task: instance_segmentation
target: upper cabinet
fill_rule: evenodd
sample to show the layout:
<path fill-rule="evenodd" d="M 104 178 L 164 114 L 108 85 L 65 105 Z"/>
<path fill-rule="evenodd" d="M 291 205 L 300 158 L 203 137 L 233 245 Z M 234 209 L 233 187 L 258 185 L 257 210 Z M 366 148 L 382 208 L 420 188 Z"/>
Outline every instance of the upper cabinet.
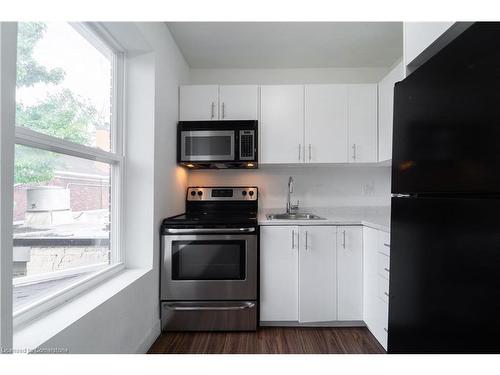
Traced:
<path fill-rule="evenodd" d="M 378 86 L 378 103 L 379 107 L 378 114 L 378 161 L 384 161 L 392 159 L 392 141 L 394 98 L 394 86 L 396 82 L 401 81 L 404 77 L 404 71 L 403 62 L 401 62 L 391 70 L 380 82 Z"/>
<path fill-rule="evenodd" d="M 219 112 L 221 120 L 254 120 L 258 119 L 258 85 L 223 85 L 219 87 L 220 93 Z"/>
<path fill-rule="evenodd" d="M 378 161 L 377 116 L 378 109 L 377 84 L 316 84 L 312 85 L 260 85 L 260 108 L 259 104 L 259 85 L 204 85 L 180 86 L 180 121 L 241 120 L 259 119 L 260 164 L 345 163 L 366 163 Z"/>
<path fill-rule="evenodd" d="M 258 120 L 258 85 L 187 85 L 180 87 L 180 108 L 179 117 L 181 121 L 199 121 L 222 120 Z"/>
<path fill-rule="evenodd" d="M 349 162 L 354 163 L 377 162 L 377 84 L 360 84 L 358 85 L 349 85 L 348 92 L 348 106 L 349 128 L 348 136 L 349 142 Z"/>
<path fill-rule="evenodd" d="M 404 64 L 409 74 L 417 67 L 423 63 L 423 61 L 418 61 L 423 52 L 440 38 L 455 22 L 404 22 Z"/>
<path fill-rule="evenodd" d="M 261 99 L 260 150 L 260 164 L 281 164 L 300 163 L 304 162 L 303 123 L 304 125 L 304 89 L 303 85 L 267 85 L 261 87 Z"/>
<path fill-rule="evenodd" d="M 202 121 L 217 120 L 219 116 L 218 107 L 219 85 L 189 85 L 189 86 L 180 86 L 180 108 L 179 115 L 181 121 Z"/>
<path fill-rule="evenodd" d="M 304 143 L 306 147 L 306 161 L 313 163 L 348 163 L 348 85 L 334 84 L 327 85 L 305 85 L 305 138 Z"/>

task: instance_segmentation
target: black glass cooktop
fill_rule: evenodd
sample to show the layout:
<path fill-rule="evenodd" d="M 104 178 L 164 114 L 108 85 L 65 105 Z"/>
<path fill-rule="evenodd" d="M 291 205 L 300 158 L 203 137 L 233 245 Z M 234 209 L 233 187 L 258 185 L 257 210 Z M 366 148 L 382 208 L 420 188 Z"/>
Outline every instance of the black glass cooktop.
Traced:
<path fill-rule="evenodd" d="M 205 227 L 216 226 L 237 226 L 235 225 L 253 226 L 257 225 L 257 217 L 256 213 L 233 213 L 223 212 L 219 213 L 209 212 L 201 212 L 203 213 L 189 214 L 183 214 L 164 219 L 162 224 L 165 226 L 201 226 Z"/>

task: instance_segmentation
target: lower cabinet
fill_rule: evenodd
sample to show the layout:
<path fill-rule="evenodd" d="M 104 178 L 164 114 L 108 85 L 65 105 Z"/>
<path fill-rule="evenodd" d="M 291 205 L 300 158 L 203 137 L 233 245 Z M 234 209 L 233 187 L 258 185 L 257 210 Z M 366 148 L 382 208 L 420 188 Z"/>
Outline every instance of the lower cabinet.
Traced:
<path fill-rule="evenodd" d="M 343 226 L 338 228 L 337 255 L 337 272 L 338 294 L 338 315 L 337 319 L 343 321 L 359 321 L 363 320 L 363 234 L 361 226 Z"/>
<path fill-rule="evenodd" d="M 299 228 L 300 243 L 299 250 L 299 322 L 303 323 L 314 322 L 332 321 L 337 320 L 337 288 L 336 265 L 336 227 L 332 226 L 304 226 Z"/>
<path fill-rule="evenodd" d="M 289 322 L 308 323 L 338 321 L 361 321 L 363 316 L 362 307 L 363 284 L 362 241 L 362 226 L 347 227 L 307 225 L 309 226 L 261 226 L 260 267 L 260 320 L 266 322 Z"/>
<path fill-rule="evenodd" d="M 388 290 L 390 269 L 389 268 L 390 246 L 388 233 L 365 227 L 363 230 L 363 247 L 364 255 L 363 260 L 364 276 L 363 319 L 371 332 L 386 350 L 387 347 L 388 307 L 389 288 Z"/>
<path fill-rule="evenodd" d="M 288 323 L 313 323 L 341 321 L 364 322 L 383 347 L 387 348 L 387 341 L 389 282 L 390 237 L 388 233 L 367 227 L 357 226 L 320 226 L 316 225 L 298 226 L 260 226 L 260 318 L 261 322 Z"/>
<path fill-rule="evenodd" d="M 298 321 L 298 280 L 299 272 L 298 265 L 299 243 L 299 228 L 296 226 L 260 226 L 260 321 Z"/>

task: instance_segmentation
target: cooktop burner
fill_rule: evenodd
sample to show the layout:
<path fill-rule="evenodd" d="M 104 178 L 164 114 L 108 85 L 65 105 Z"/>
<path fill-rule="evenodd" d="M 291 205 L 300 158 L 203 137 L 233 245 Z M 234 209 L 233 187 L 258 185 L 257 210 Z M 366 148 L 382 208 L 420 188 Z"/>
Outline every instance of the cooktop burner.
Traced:
<path fill-rule="evenodd" d="M 164 219 L 163 226 L 168 227 L 211 227 L 256 226 L 257 222 L 258 200 L 258 191 L 257 187 L 188 187 L 186 195 L 186 213 Z"/>

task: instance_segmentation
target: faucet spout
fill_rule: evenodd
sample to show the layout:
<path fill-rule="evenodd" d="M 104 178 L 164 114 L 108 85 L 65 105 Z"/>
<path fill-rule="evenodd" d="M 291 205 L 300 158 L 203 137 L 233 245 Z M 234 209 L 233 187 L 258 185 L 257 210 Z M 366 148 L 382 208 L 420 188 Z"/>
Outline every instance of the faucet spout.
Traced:
<path fill-rule="evenodd" d="M 291 195 L 294 191 L 294 181 L 292 176 L 290 176 L 288 182 L 287 198 L 286 207 L 286 211 L 289 215 L 293 210 L 297 210 L 299 206 L 299 202 L 297 200 L 297 204 L 293 205 L 291 202 Z"/>

